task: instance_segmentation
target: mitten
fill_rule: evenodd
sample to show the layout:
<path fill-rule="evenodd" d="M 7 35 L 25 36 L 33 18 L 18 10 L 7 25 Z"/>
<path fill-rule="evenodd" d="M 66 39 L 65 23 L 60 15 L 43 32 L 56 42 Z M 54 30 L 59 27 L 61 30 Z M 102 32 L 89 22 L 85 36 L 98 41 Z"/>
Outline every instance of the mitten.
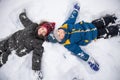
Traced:
<path fill-rule="evenodd" d="M 74 5 L 74 9 L 78 11 L 80 10 L 80 6 L 79 3 L 77 3 Z"/>

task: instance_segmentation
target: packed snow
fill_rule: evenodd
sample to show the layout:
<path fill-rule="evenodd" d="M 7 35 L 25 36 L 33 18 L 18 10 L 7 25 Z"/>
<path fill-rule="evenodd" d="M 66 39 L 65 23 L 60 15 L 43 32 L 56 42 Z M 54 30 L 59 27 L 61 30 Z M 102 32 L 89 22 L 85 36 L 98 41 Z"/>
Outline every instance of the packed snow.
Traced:
<path fill-rule="evenodd" d="M 100 65 L 100 70 L 97 72 L 93 72 L 85 62 L 78 58 L 74 56 L 60 44 L 54 44 L 46 42 L 43 45 L 45 50 L 43 55 L 42 62 L 42 68 L 43 76 L 44 76 L 43 80 L 72 80 L 72 79 L 76 80 L 74 77 L 78 78 L 77 80 L 120 80 L 120 75 L 119 77 L 120 71 L 120 37 L 118 36 L 110 39 L 100 39 L 94 42 L 93 42 L 86 46 L 82 47 L 83 50 L 94 57 L 98 62 Z M 25 10 L 26 8 L 28 17 L 33 21 L 38 23 L 43 20 L 51 21 L 56 22 L 56 28 L 60 27 L 61 24 L 66 20 L 70 13 L 72 9 L 73 5 L 76 1 L 79 2 L 81 7 L 78 18 L 76 22 L 83 20 L 86 21 L 90 22 L 95 19 L 105 15 L 106 14 L 116 14 L 119 19 L 115 23 L 120 23 L 120 1 L 118 0 L 0 0 L 0 40 L 2 40 L 9 36 L 13 33 L 23 28 L 22 24 L 19 21 L 18 15 L 24 8 Z M 35 80 L 36 76 L 31 68 L 32 64 L 32 52 L 23 57 L 19 57 L 15 55 L 15 51 L 13 51 L 9 58 L 7 62 L 4 66 L 0 68 L 0 80 Z"/>

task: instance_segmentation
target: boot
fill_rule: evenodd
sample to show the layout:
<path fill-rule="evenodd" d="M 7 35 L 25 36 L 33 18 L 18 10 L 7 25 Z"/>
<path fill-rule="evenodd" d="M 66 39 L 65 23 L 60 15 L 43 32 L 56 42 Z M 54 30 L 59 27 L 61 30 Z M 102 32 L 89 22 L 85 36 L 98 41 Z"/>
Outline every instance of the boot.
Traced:
<path fill-rule="evenodd" d="M 105 39 L 108 38 L 113 37 L 119 35 L 119 31 L 120 33 L 118 25 L 113 25 L 111 26 L 110 26 L 106 28 L 105 29 L 107 33 L 107 37 L 106 35 Z"/>
<path fill-rule="evenodd" d="M 115 21 L 117 18 L 115 15 L 115 14 L 111 15 L 106 15 L 106 16 L 102 18 L 105 26 L 108 26 L 110 22 L 111 23 L 115 23 Z"/>
<path fill-rule="evenodd" d="M 95 20 L 91 22 L 93 23 L 91 24 L 94 24 L 98 29 L 102 29 L 107 27 L 110 23 L 115 23 L 115 20 L 118 18 L 114 15 L 107 15 L 103 17 Z"/>

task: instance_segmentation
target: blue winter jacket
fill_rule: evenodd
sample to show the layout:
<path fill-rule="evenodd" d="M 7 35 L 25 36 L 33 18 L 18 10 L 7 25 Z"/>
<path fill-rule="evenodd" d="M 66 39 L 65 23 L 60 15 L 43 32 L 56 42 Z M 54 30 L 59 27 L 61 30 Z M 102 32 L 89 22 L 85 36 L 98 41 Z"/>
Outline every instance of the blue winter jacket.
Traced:
<path fill-rule="evenodd" d="M 60 42 L 59 43 L 64 45 L 64 47 L 68 49 L 70 51 L 75 55 L 79 57 L 85 61 L 87 61 L 89 57 L 89 55 L 84 52 L 80 47 L 80 46 L 84 46 L 90 43 L 91 41 L 96 39 L 97 37 L 97 29 L 93 24 L 82 21 L 78 23 L 75 24 L 76 19 L 78 15 L 78 11 L 74 10 L 73 10 L 70 16 L 67 20 L 59 29 L 63 29 L 65 32 L 66 33 L 64 39 Z"/>
<path fill-rule="evenodd" d="M 92 23 L 88 23 L 83 21 L 80 22 L 75 24 L 76 19 L 78 14 L 78 11 L 74 10 L 73 11 L 68 19 L 59 29 L 63 29 L 65 32 L 66 33 L 64 38 L 60 43 L 64 45 L 65 49 L 66 48 L 73 53 L 73 54 L 78 56 L 84 60 L 87 61 L 89 57 L 89 55 L 84 52 L 80 47 L 80 46 L 84 46 L 90 43 L 91 41 L 96 39 L 97 37 L 97 29 Z"/>

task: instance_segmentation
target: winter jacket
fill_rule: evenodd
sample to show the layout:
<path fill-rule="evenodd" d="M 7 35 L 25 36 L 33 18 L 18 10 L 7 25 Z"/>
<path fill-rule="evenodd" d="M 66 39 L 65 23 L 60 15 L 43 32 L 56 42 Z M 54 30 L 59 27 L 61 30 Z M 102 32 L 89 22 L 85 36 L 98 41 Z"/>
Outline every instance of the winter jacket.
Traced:
<path fill-rule="evenodd" d="M 88 60 L 89 56 L 89 55 L 84 52 L 80 47 L 80 46 L 84 46 L 88 44 L 93 40 L 97 38 L 97 29 L 93 24 L 89 23 L 83 21 L 75 24 L 76 19 L 78 14 L 78 11 L 74 10 L 73 11 L 68 19 L 59 29 L 63 29 L 65 32 L 66 33 L 64 39 L 59 43 L 62 44 L 63 44 L 65 48 L 66 48 L 70 51 L 75 55 L 76 55 L 86 61 Z"/>
<path fill-rule="evenodd" d="M 33 51 L 32 58 L 32 69 L 35 70 L 40 70 L 41 68 L 41 60 L 44 49 L 42 46 L 43 42 L 44 42 L 44 38 L 43 37 L 39 37 L 37 34 L 37 32 L 38 24 L 34 23 L 28 19 L 28 18 L 25 13 L 21 13 L 19 17 L 21 22 L 22 22 L 23 26 L 24 24 L 25 29 L 21 30 L 20 30 L 16 32 L 11 36 L 5 40 L 1 41 L 0 44 L 0 55 L 2 55 L 3 64 L 6 63 L 8 56 L 11 52 L 11 51 L 15 50 L 17 55 L 20 57 L 21 57 L 31 52 L 32 51 Z"/>

